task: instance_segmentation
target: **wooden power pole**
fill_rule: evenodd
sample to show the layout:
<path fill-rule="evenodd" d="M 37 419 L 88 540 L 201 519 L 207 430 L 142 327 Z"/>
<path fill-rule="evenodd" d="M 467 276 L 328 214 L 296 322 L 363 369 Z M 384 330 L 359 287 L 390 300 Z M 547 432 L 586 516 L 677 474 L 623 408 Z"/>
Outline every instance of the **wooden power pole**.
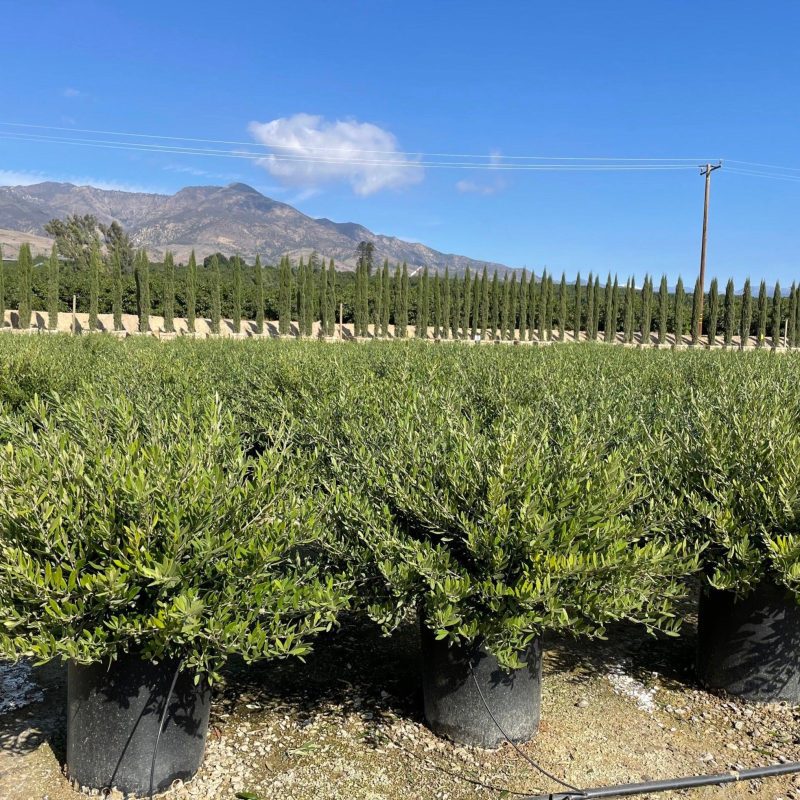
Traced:
<path fill-rule="evenodd" d="M 700 293 L 699 306 L 699 313 L 697 323 L 698 328 L 697 333 L 699 339 L 702 335 L 703 306 L 704 302 L 705 269 L 707 242 L 708 213 L 710 192 L 710 185 L 711 173 L 722 166 L 721 162 L 718 164 L 712 165 L 708 163 L 700 167 L 701 173 L 705 178 L 705 192 L 701 250 L 699 284 Z"/>

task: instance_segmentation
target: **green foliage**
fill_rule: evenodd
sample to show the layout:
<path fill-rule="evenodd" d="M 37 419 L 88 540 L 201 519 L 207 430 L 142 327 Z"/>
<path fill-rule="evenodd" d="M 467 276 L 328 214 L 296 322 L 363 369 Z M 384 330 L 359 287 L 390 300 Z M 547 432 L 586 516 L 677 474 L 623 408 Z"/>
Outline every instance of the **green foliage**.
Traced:
<path fill-rule="evenodd" d="M 659 345 L 665 345 L 668 331 L 669 297 L 668 288 L 666 275 L 662 275 L 659 289 L 658 302 L 658 341 Z"/>
<path fill-rule="evenodd" d="M 740 333 L 740 346 L 743 348 L 748 345 L 751 333 L 752 317 L 752 299 L 750 279 L 747 277 L 743 290 L 741 310 Z"/>
<path fill-rule="evenodd" d="M 280 262 L 279 293 L 279 334 L 282 336 L 289 335 L 291 328 L 291 308 L 292 286 L 292 276 L 291 269 L 288 257 L 283 257 Z"/>
<path fill-rule="evenodd" d="M 640 328 L 641 337 L 640 341 L 645 344 L 650 343 L 652 316 L 652 302 L 653 298 L 652 279 L 646 275 L 644 281 L 643 288 L 641 294 L 641 330 Z"/>
<path fill-rule="evenodd" d="M 767 330 L 768 308 L 768 300 L 766 283 L 763 279 L 760 284 L 757 305 L 757 347 L 763 347 L 765 341 Z"/>
<path fill-rule="evenodd" d="M 197 267 L 195 253 L 192 249 L 188 262 L 186 276 L 186 310 L 187 328 L 190 333 L 194 333 L 196 329 L 197 284 Z M 263 314 L 263 277 L 259 284 L 262 312 Z M 261 264 L 257 258 L 257 265 Z"/>
<path fill-rule="evenodd" d="M 682 345 L 683 341 L 684 321 L 685 293 L 683 282 L 680 276 L 676 286 L 675 296 L 674 315 L 675 337 L 675 346 Z"/>
<path fill-rule="evenodd" d="M 220 334 L 221 316 L 221 286 L 220 265 L 216 255 L 211 260 L 212 282 L 211 326 L 211 332 L 215 334 Z"/>
<path fill-rule="evenodd" d="M 99 326 L 98 320 L 100 281 L 100 276 L 103 265 L 99 243 L 94 243 L 89 256 L 90 282 L 89 315 L 89 330 L 97 330 Z"/>
<path fill-rule="evenodd" d="M 734 284 L 732 279 L 729 279 L 726 286 L 724 305 L 724 322 L 723 320 L 725 346 L 729 348 L 732 344 L 736 325 Z"/>
<path fill-rule="evenodd" d="M 29 328 L 31 324 L 32 310 L 32 259 L 30 247 L 27 243 L 23 243 L 20 247 L 18 261 L 19 275 L 20 279 L 19 300 L 19 327 L 23 329 Z"/>
<path fill-rule="evenodd" d="M 696 281 L 693 293 L 692 311 L 691 318 L 691 331 L 692 343 L 694 346 L 698 345 L 701 333 L 702 324 L 701 313 L 701 306 L 703 299 L 703 294 L 699 276 Z M 749 287 L 749 283 L 746 285 Z"/>
<path fill-rule="evenodd" d="M 140 332 L 145 333 L 150 331 L 151 300 L 150 289 L 150 284 L 149 261 L 145 250 L 141 249 L 135 259 L 135 276 L 137 300 L 138 328 Z"/>
<path fill-rule="evenodd" d="M 174 332 L 175 275 L 174 259 L 171 252 L 167 251 L 165 255 L 164 264 L 163 301 L 164 331 L 168 333 Z"/>
<path fill-rule="evenodd" d="M 776 283 L 773 294 L 771 322 L 771 343 L 773 350 L 780 344 L 782 333 L 782 316 L 781 293 L 780 284 Z"/>
<path fill-rule="evenodd" d="M 55 245 L 53 245 L 48 263 L 48 290 L 47 295 L 48 327 L 51 331 L 57 329 L 58 325 L 59 297 L 59 259 L 57 249 Z"/>
<path fill-rule="evenodd" d="M 123 279 L 122 268 L 122 258 L 119 250 L 111 253 L 113 291 L 112 302 L 113 326 L 115 331 L 123 330 L 122 319 L 123 310 L 122 305 L 123 301 L 122 294 Z"/>
<path fill-rule="evenodd" d="M 718 282 L 715 277 L 711 282 L 709 291 L 708 304 L 708 344 L 713 346 L 716 342 L 718 328 L 719 308 L 719 301 Z"/>
<path fill-rule="evenodd" d="M 242 265 L 241 260 L 237 255 L 232 259 L 233 273 L 233 312 L 232 317 L 233 331 L 237 334 L 241 332 L 242 310 Z"/>
<path fill-rule="evenodd" d="M 5 296 L 5 274 L 6 270 L 2 254 L 2 248 L 0 245 L 0 328 L 5 327 L 5 315 L 6 309 Z"/>

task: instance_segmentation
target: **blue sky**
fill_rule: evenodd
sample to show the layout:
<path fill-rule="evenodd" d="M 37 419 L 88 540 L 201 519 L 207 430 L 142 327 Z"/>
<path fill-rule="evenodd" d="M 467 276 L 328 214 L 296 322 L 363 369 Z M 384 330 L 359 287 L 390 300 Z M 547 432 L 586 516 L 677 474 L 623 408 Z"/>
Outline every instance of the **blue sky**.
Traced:
<path fill-rule="evenodd" d="M 406 154 L 467 154 L 469 163 L 510 166 L 510 157 L 687 159 L 722 158 L 727 163 L 713 177 L 708 270 L 712 274 L 789 282 L 800 277 L 800 151 L 800 60 L 797 56 L 800 5 L 788 2 L 559 2 L 324 2 L 200 4 L 163 2 L 0 3 L 7 35 L 0 49 L 0 121 L 69 128 L 65 131 L 0 126 L 0 183 L 50 179 L 169 192 L 188 185 L 242 181 L 313 216 L 360 222 L 371 229 L 482 259 L 560 272 L 617 271 L 621 277 L 653 272 L 693 282 L 698 264 L 703 185 L 697 169 L 588 172 L 441 168 L 421 163 L 466 160 Z M 78 133 L 75 128 L 267 144 L 264 160 L 185 153 L 187 147 L 253 152 L 244 145 L 126 138 L 125 142 L 182 148 L 171 152 L 79 146 L 30 136 L 121 140 L 117 137 Z M 780 170 L 734 164 L 734 160 L 792 168 Z"/>

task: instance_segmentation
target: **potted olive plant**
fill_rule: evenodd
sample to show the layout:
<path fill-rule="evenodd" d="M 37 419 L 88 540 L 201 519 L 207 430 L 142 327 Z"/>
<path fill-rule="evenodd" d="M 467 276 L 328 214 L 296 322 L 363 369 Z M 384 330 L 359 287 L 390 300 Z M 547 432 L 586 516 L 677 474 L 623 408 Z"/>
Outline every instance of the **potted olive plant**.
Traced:
<path fill-rule="evenodd" d="M 680 424 L 682 467 L 679 472 L 685 501 L 685 527 L 682 535 L 701 549 L 704 578 L 699 607 L 697 663 L 699 677 L 706 686 L 751 700 L 800 702 L 800 470 L 800 408 L 792 366 L 767 354 L 754 354 L 737 364 L 728 355 L 724 375 L 714 370 L 705 381 L 699 381 L 684 419 Z"/>
<path fill-rule="evenodd" d="M 434 731 L 463 743 L 493 748 L 507 737 L 515 741 L 529 740 L 537 730 L 540 709 L 541 635 L 548 630 L 600 637 L 610 622 L 630 620 L 671 632 L 679 625 L 672 604 L 686 592 L 681 578 L 695 567 L 682 546 L 664 541 L 659 532 L 661 511 L 648 508 L 644 482 L 638 481 L 636 465 L 647 458 L 644 441 L 637 450 L 617 447 L 611 434 L 596 422 L 597 409 L 576 415 L 567 398 L 516 407 L 502 402 L 475 410 L 463 402 L 460 383 L 439 386 L 399 375 L 357 398 L 341 397 L 334 426 L 322 423 L 332 434 L 319 448 L 328 452 L 324 475 L 343 549 L 361 560 L 361 573 L 372 588 L 363 598 L 371 614 L 389 627 L 408 609 L 417 610 L 421 620 L 425 716 Z"/>
<path fill-rule="evenodd" d="M 312 508 L 297 489 L 305 480 L 302 463 L 286 450 L 284 432 L 276 426 L 271 447 L 264 447 L 256 458 L 246 454 L 229 417 L 214 399 L 182 400 L 175 405 L 136 393 L 136 401 L 89 389 L 73 400 L 35 398 L 15 415 L 0 415 L 0 613 L 0 651 L 5 657 L 68 660 L 68 720 L 66 770 L 78 786 L 143 794 L 164 789 L 177 779 L 188 780 L 201 764 L 209 713 L 210 687 L 227 655 L 237 653 L 247 660 L 301 655 L 309 649 L 308 637 L 331 626 L 347 597 L 336 578 L 323 575 L 316 554 L 317 527 Z"/>

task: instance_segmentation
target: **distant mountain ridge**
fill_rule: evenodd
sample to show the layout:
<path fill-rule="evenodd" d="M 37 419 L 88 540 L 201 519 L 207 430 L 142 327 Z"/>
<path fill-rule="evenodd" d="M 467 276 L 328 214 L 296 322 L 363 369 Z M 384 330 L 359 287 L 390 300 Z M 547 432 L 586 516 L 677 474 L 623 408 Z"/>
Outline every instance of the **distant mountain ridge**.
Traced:
<path fill-rule="evenodd" d="M 171 250 L 178 261 L 186 261 L 192 248 L 200 259 L 216 251 L 229 255 L 238 254 L 251 261 L 258 253 L 266 263 L 274 263 L 285 254 L 295 259 L 316 252 L 327 259 L 332 257 L 340 269 L 355 269 L 355 248 L 362 239 L 375 243 L 376 264 L 388 258 L 391 264 L 405 261 L 411 270 L 427 267 L 442 272 L 448 267 L 451 274 L 462 274 L 468 266 L 472 272 L 487 265 L 491 273 L 496 268 L 501 274 L 511 269 L 504 265 L 441 252 L 419 243 L 410 243 L 397 238 L 373 233 L 357 223 L 337 223 L 325 218 L 313 219 L 287 204 L 268 198 L 247 184 L 237 183 L 226 186 L 192 186 L 168 195 L 102 189 L 65 183 L 44 182 L 34 185 L 0 187 L 0 227 L 14 239 L 23 234 L 44 236 L 44 225 L 54 217 L 62 218 L 70 214 L 93 214 L 102 224 L 117 220 L 130 233 L 135 244 L 146 248 L 152 257 L 161 257 L 166 250 Z"/>

